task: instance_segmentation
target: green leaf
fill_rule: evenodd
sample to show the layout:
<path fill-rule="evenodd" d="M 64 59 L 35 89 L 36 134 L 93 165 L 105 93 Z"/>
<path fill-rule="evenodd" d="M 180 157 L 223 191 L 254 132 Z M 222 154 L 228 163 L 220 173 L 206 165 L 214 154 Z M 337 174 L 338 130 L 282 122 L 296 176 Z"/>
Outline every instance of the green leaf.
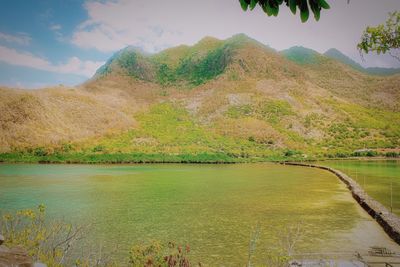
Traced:
<path fill-rule="evenodd" d="M 323 8 L 326 9 L 330 9 L 330 5 L 324 0 L 318 0 L 319 5 Z"/>
<path fill-rule="evenodd" d="M 275 13 L 274 16 L 276 17 L 278 15 L 279 11 L 279 5 L 277 5 L 274 9 Z"/>
<path fill-rule="evenodd" d="M 250 3 L 250 10 L 253 10 L 255 7 L 258 1 L 256 0 L 251 0 Z"/>
<path fill-rule="evenodd" d="M 303 23 L 307 21 L 309 17 L 309 11 L 307 10 L 303 11 L 301 11 L 301 20 Z"/>
<path fill-rule="evenodd" d="M 293 14 L 296 14 L 297 5 L 296 0 L 289 0 L 289 5 L 290 9 Z"/>
<path fill-rule="evenodd" d="M 309 17 L 309 11 L 308 6 L 306 1 L 304 1 L 306 0 L 302 1 L 300 8 L 300 14 L 301 20 L 303 23 L 307 21 Z"/>
<path fill-rule="evenodd" d="M 315 9 L 317 10 L 313 11 L 315 20 L 318 21 L 319 21 L 320 17 L 320 9 Z"/>
<path fill-rule="evenodd" d="M 273 11 L 272 11 L 271 7 L 268 2 L 265 2 L 262 6 L 264 12 L 269 16 L 273 15 Z"/>
<path fill-rule="evenodd" d="M 247 11 L 248 7 L 249 4 L 248 4 L 246 0 L 239 0 L 240 3 L 243 10 L 246 11 Z"/>
<path fill-rule="evenodd" d="M 320 18 L 320 12 L 321 8 L 317 2 L 316 4 L 316 0 L 309 0 L 309 4 L 312 11 L 317 22 Z"/>
<path fill-rule="evenodd" d="M 279 12 L 279 6 L 277 2 L 276 1 L 278 0 L 267 0 L 267 8 L 269 12 L 269 16 L 274 15 L 272 16 L 277 16 Z"/>

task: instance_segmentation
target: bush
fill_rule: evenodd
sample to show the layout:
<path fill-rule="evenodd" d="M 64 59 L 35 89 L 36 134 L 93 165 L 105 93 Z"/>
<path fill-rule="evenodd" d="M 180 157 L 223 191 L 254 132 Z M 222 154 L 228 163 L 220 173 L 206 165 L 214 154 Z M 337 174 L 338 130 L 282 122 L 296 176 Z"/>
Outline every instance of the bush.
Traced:
<path fill-rule="evenodd" d="M 255 142 L 256 141 L 254 137 L 253 136 L 249 136 L 251 137 L 248 137 L 248 141 L 253 142 Z"/>
<path fill-rule="evenodd" d="M 371 151 L 367 151 L 366 156 L 369 157 L 374 157 L 378 155 L 379 154 L 375 151 L 369 150 Z"/>
<path fill-rule="evenodd" d="M 163 246 L 158 242 L 154 241 L 147 245 L 136 245 L 132 247 L 130 251 L 129 262 L 129 266 L 135 267 L 144 266 L 149 266 L 178 267 L 187 267 L 191 266 L 190 262 L 187 256 L 190 252 L 190 248 L 187 244 L 184 249 L 180 246 L 176 246 L 173 242 L 168 242 L 168 246 Z M 200 262 L 198 266 L 201 266 Z"/>
<path fill-rule="evenodd" d="M 65 153 L 72 151 L 73 149 L 73 145 L 69 143 L 64 143 L 62 146 L 62 152 L 67 152 Z"/>
<path fill-rule="evenodd" d="M 273 123 L 277 123 L 285 116 L 293 115 L 294 113 L 291 106 L 290 105 L 287 101 L 279 100 L 270 100 L 262 104 L 260 108 L 260 112 L 263 118 L 269 122 Z"/>
<path fill-rule="evenodd" d="M 94 152 L 103 152 L 105 149 L 105 147 L 101 145 L 99 145 L 95 146 L 92 150 Z"/>
<path fill-rule="evenodd" d="M 287 150 L 284 152 L 284 156 L 287 157 L 291 157 L 293 156 L 302 154 L 302 153 L 301 151 L 291 150 Z"/>
<path fill-rule="evenodd" d="M 387 152 L 386 154 L 385 152 L 385 157 L 388 157 L 395 158 L 400 156 L 400 153 L 392 152 Z"/>
<path fill-rule="evenodd" d="M 334 155 L 338 158 L 346 158 L 350 155 L 349 154 L 342 152 L 338 152 Z"/>
<path fill-rule="evenodd" d="M 48 153 L 45 148 L 41 147 L 37 147 L 39 148 L 35 148 L 33 152 L 34 155 L 40 157 L 47 156 L 48 154 Z"/>

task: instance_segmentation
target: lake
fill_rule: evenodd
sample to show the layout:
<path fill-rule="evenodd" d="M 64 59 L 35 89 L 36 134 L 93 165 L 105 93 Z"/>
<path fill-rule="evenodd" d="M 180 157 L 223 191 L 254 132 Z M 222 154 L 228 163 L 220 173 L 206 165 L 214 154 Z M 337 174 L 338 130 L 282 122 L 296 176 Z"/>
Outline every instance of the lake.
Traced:
<path fill-rule="evenodd" d="M 394 213 L 400 216 L 400 160 L 340 160 L 336 161 L 326 161 L 319 163 L 322 165 L 326 165 L 342 171 L 352 177 L 367 193 L 385 206 Z"/>
<path fill-rule="evenodd" d="M 334 252 L 366 252 L 370 246 L 384 246 L 399 253 L 399 248 L 367 214 L 355 202 L 348 191 L 335 175 L 323 170 L 312 168 L 280 165 L 271 163 L 219 165 L 160 164 L 148 165 L 52 165 L 0 164 L 0 208 L 3 212 L 35 207 L 41 203 L 45 204 L 50 217 L 81 225 L 91 224 L 91 230 L 82 243 L 84 248 L 104 246 L 108 251 L 118 245 L 119 249 L 116 257 L 124 258 L 131 245 L 152 240 L 158 240 L 164 243 L 172 241 L 182 244 L 191 244 L 191 261 L 213 265 L 244 266 L 247 262 L 249 243 L 255 232 L 259 232 L 253 262 L 262 264 L 268 251 L 279 247 L 291 227 L 300 228 L 303 234 L 296 248 L 297 253 Z"/>

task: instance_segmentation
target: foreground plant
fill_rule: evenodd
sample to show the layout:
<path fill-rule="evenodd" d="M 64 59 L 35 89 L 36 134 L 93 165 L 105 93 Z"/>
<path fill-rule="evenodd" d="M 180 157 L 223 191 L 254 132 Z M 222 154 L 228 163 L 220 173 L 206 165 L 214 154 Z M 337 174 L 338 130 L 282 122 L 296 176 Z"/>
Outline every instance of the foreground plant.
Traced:
<path fill-rule="evenodd" d="M 184 248 L 181 246 L 177 246 L 175 243 L 169 242 L 167 246 L 162 246 L 158 241 L 154 241 L 149 244 L 145 245 L 137 245 L 133 246 L 130 252 L 129 262 L 130 266 L 135 267 L 154 267 L 158 266 L 167 267 L 190 267 L 191 265 L 187 255 L 190 253 L 190 248 L 187 244 Z M 198 265 L 201 266 L 200 262 Z"/>
<path fill-rule="evenodd" d="M 68 266 L 84 267 L 95 266 L 125 266 L 126 262 L 123 263 L 117 262 L 107 253 L 102 253 L 101 249 L 94 253 L 84 252 L 84 256 L 78 259 L 72 251 L 74 244 L 82 239 L 84 235 L 84 227 L 78 227 L 59 221 L 54 221 L 50 222 L 46 221 L 46 210 L 44 205 L 40 205 L 35 209 L 27 209 L 18 211 L 14 213 L 4 213 L 0 218 L 0 232 L 4 237 L 5 242 L 3 245 L 9 248 L 20 248 L 26 252 L 27 256 L 31 257 L 33 262 L 39 262 L 43 263 L 49 267 Z M 152 266 L 179 267 L 191 267 L 188 257 L 191 248 L 188 245 L 184 247 L 178 246 L 171 242 L 166 246 L 161 245 L 161 243 L 154 241 L 147 245 L 136 245 L 132 247 L 129 253 L 129 266 L 133 266 L 148 267 Z"/>
<path fill-rule="evenodd" d="M 41 262 L 49 266 L 62 266 L 66 264 L 66 260 L 75 242 L 82 238 L 83 231 L 83 227 L 75 227 L 70 224 L 55 221 L 49 224 L 45 220 L 46 210 L 44 205 L 40 205 L 35 209 L 27 209 L 18 211 L 14 214 L 8 213 L 2 215 L 0 222 L 0 230 L 5 240 L 4 245 L 8 247 L 21 247 L 25 249 L 34 262 Z"/>
<path fill-rule="evenodd" d="M 289 266 L 291 261 L 295 259 L 293 257 L 295 253 L 296 246 L 303 238 L 305 234 L 305 230 L 302 226 L 302 223 L 296 223 L 290 225 L 286 227 L 283 227 L 277 231 L 277 236 L 276 234 L 274 245 L 263 252 L 264 260 L 264 266 L 279 267 L 284 267 Z M 257 244 L 261 233 L 260 225 L 257 225 L 253 231 L 250 238 L 248 256 L 247 267 L 260 266 L 253 263 L 253 258 L 257 248 Z"/>
<path fill-rule="evenodd" d="M 189 245 L 181 246 L 170 241 L 166 246 L 156 240 L 146 244 L 135 245 L 130 249 L 128 260 L 121 262 L 116 260 L 114 256 L 119 250 L 118 246 L 114 251 L 107 250 L 104 254 L 103 249 L 92 251 L 85 249 L 81 251 L 83 257 L 77 257 L 75 249 L 83 246 L 73 246 L 84 237 L 84 227 L 76 227 L 61 221 L 46 222 L 46 210 L 44 205 L 40 205 L 35 209 L 27 209 L 18 211 L 14 213 L 5 213 L 0 218 L 0 232 L 4 237 L 6 248 L 20 248 L 26 251 L 33 262 L 40 262 L 49 267 L 70 266 L 81 267 L 104 266 L 110 267 L 117 266 L 143 267 L 179 267 L 202 266 L 200 262 L 196 264 L 190 262 L 189 255 L 191 250 Z M 263 252 L 266 266 L 283 267 L 288 265 L 294 253 L 296 244 L 302 239 L 304 232 L 300 223 L 283 229 L 279 234 L 278 242 L 271 248 Z M 256 226 L 250 238 L 247 262 L 247 267 L 256 266 L 253 262 L 261 232 L 260 225 Z"/>

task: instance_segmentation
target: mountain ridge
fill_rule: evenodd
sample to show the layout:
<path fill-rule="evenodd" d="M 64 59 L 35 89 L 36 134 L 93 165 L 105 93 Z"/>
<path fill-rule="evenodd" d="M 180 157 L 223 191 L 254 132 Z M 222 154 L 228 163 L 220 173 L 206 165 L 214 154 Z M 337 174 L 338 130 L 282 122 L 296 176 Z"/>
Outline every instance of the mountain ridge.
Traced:
<path fill-rule="evenodd" d="M 46 155 L 62 155 L 70 153 L 99 156 L 129 153 L 177 155 L 195 155 L 205 153 L 222 154 L 234 158 L 260 158 L 265 159 L 290 155 L 313 157 L 348 155 L 354 150 L 366 147 L 375 148 L 400 146 L 400 126 L 392 121 L 400 121 L 400 75 L 384 76 L 371 76 L 353 69 L 342 63 L 309 50 L 307 55 L 317 60 L 300 64 L 291 58 L 243 35 L 239 35 L 223 40 L 207 37 L 193 46 L 180 46 L 168 49 L 156 54 L 144 54 L 134 48 L 124 49 L 114 55 L 95 77 L 76 88 L 41 89 L 36 91 L 0 89 L 0 112 L 7 115 L 0 117 L 0 152 L 34 154 L 37 149 L 46 151 Z M 294 54 L 305 50 L 297 48 Z"/>
<path fill-rule="evenodd" d="M 324 55 L 331 58 L 350 66 L 357 70 L 370 74 L 377 75 L 388 75 L 399 74 L 400 72 L 400 68 L 391 68 L 373 67 L 369 67 L 365 68 L 355 61 L 338 50 L 334 48 L 332 48 L 328 50 L 322 55 Z"/>

